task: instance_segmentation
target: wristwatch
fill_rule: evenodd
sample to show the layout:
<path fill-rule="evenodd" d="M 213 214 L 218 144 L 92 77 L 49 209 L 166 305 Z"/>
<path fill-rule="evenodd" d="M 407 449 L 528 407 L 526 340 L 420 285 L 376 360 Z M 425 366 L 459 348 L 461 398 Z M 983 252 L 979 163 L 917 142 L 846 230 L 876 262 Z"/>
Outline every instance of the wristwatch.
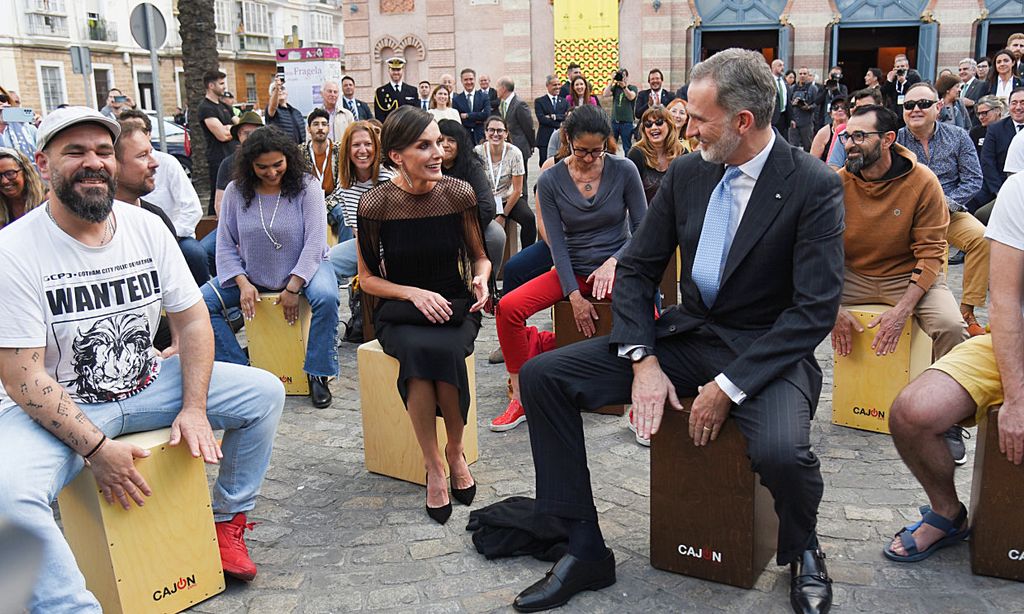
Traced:
<path fill-rule="evenodd" d="M 628 353 L 628 356 L 632 363 L 637 363 L 649 356 L 653 356 L 654 352 L 652 348 L 645 346 L 641 346 L 636 348 L 635 348 Z"/>

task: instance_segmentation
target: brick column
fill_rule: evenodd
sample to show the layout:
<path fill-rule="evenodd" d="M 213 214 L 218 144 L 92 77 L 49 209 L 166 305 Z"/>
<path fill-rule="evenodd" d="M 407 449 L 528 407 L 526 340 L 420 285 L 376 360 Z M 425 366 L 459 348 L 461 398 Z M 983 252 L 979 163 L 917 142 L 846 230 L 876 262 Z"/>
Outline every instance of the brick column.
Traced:
<path fill-rule="evenodd" d="M 495 87 L 496 79 L 503 75 L 508 75 L 515 82 L 517 95 L 532 105 L 533 83 L 532 67 L 531 17 L 530 0 L 502 0 L 502 11 L 501 15 L 503 26 L 502 44 L 504 49 L 504 66 L 501 74 L 491 74 L 491 87 Z M 547 35 L 553 37 L 553 32 Z"/>
<path fill-rule="evenodd" d="M 343 19 L 345 62 L 345 72 L 355 80 L 357 86 L 356 97 L 372 104 L 373 93 L 369 22 L 370 9 L 368 0 L 349 0 L 344 3 L 345 14 Z M 358 10 L 351 12 L 350 6 L 355 6 Z"/>
<path fill-rule="evenodd" d="M 441 74 L 450 73 L 458 80 L 455 64 L 455 33 L 454 0 L 426 0 L 426 26 L 427 36 L 426 40 L 427 54 L 426 61 L 428 69 L 427 79 L 434 83 L 439 83 Z"/>

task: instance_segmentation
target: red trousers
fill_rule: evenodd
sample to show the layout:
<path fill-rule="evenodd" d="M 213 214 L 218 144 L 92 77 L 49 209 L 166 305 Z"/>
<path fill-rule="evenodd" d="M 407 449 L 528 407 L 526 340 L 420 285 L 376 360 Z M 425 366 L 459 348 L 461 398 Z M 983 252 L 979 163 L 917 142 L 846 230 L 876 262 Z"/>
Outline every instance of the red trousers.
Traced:
<path fill-rule="evenodd" d="M 526 322 L 529 317 L 566 298 L 555 270 L 550 270 L 524 284 L 508 294 L 501 297 L 496 312 L 496 328 L 507 371 L 511 374 L 518 374 L 523 364 L 531 358 L 554 348 L 554 333 L 547 331 L 538 331 L 536 327 L 527 327 Z M 584 277 L 577 275 L 576 279 L 581 293 L 585 296 L 591 296 L 592 287 Z"/>

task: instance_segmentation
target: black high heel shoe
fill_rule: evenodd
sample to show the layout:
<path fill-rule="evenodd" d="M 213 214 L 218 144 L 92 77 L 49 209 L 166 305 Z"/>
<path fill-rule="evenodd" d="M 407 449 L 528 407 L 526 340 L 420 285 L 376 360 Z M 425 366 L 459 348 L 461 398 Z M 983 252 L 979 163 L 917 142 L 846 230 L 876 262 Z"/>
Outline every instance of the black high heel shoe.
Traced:
<path fill-rule="evenodd" d="M 428 505 L 424 506 L 429 517 L 439 524 L 446 524 L 452 513 L 452 505 L 449 500 L 449 503 L 437 508 L 433 508 Z M 425 477 L 425 482 L 429 481 Z"/>
<path fill-rule="evenodd" d="M 454 477 L 453 474 L 450 478 L 451 486 L 451 496 L 464 505 L 468 506 L 471 505 L 475 497 L 476 491 L 476 485 L 475 480 L 471 486 L 463 489 L 456 488 L 454 484 Z M 464 462 L 466 460 L 464 453 L 463 455 Z"/>

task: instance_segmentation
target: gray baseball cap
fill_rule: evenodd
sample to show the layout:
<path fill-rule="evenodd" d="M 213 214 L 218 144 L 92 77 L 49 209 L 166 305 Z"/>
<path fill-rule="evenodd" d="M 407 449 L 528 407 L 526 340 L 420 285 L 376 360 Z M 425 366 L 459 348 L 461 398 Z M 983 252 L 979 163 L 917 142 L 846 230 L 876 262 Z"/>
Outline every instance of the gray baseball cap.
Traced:
<path fill-rule="evenodd" d="M 37 151 L 43 151 L 51 140 L 62 131 L 73 126 L 85 123 L 95 123 L 101 125 L 111 133 L 112 139 L 116 140 L 121 131 L 118 122 L 91 108 L 80 106 L 69 106 L 52 111 L 46 115 L 38 127 L 37 136 Z"/>

